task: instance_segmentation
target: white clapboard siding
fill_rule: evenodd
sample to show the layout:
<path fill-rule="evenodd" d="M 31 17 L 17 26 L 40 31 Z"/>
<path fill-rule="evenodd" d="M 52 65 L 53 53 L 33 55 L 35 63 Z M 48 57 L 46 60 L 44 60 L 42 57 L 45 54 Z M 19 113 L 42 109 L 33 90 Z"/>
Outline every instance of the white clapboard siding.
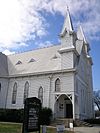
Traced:
<path fill-rule="evenodd" d="M 73 53 L 71 52 L 66 52 L 68 53 L 63 53 L 61 57 L 61 68 L 64 69 L 68 69 L 73 68 Z"/>
<path fill-rule="evenodd" d="M 5 108 L 6 106 L 7 95 L 8 87 L 8 79 L 0 78 L 1 87 L 0 94 L 0 108 Z"/>

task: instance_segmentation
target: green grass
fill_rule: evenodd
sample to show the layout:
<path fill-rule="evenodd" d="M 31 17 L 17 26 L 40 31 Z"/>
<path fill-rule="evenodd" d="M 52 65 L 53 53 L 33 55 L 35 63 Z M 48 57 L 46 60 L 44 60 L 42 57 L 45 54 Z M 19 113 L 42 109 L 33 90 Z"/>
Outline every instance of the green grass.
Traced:
<path fill-rule="evenodd" d="M 5 123 L 0 123 L 0 133 L 21 133 L 21 128 L 22 128 L 21 124 L 17 124 Z"/>
<path fill-rule="evenodd" d="M 0 133 L 22 133 L 22 124 L 8 123 L 0 123 Z M 47 128 L 47 133 L 57 133 L 56 128 Z M 64 133 L 72 133 L 74 132 L 68 131 L 64 131 Z M 34 131 L 33 133 L 35 133 Z M 36 131 L 36 133 L 37 133 L 37 132 Z M 42 132 L 41 131 L 41 133 L 42 133 Z"/>

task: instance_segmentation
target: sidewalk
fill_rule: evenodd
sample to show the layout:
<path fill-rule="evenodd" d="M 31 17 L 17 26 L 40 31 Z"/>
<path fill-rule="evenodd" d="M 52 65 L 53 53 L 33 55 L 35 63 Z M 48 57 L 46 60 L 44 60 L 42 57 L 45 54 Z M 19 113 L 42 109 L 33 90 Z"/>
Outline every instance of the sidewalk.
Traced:
<path fill-rule="evenodd" d="M 92 127 L 75 127 L 74 129 L 75 133 L 100 133 L 100 126 L 96 126 Z"/>
<path fill-rule="evenodd" d="M 66 128 L 65 129 L 65 130 L 70 131 L 74 131 L 76 133 L 100 133 L 100 125 L 96 125 L 98 126 L 88 127 L 74 127 L 74 129 Z M 57 127 L 49 126 L 47 127 L 55 128 Z"/>

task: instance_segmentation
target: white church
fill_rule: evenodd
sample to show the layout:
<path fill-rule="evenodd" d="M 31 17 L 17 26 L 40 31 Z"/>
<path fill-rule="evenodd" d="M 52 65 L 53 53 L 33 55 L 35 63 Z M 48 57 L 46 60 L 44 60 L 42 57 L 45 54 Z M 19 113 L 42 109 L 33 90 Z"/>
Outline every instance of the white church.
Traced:
<path fill-rule="evenodd" d="M 93 95 L 92 72 L 92 59 L 89 53 L 90 47 L 86 40 L 83 32 L 81 26 L 78 28 L 77 32 L 74 31 L 69 11 L 68 10 L 65 18 L 61 33 L 60 34 L 60 38 L 61 44 L 59 45 L 39 49 L 21 53 L 10 55 L 5 55 L 0 51 L 0 108 L 15 109 L 20 109 L 24 107 L 24 100 L 29 97 L 36 97 L 40 99 L 43 107 L 48 107 L 52 109 L 54 118 L 64 118 L 81 119 L 91 118 L 94 116 Z"/>

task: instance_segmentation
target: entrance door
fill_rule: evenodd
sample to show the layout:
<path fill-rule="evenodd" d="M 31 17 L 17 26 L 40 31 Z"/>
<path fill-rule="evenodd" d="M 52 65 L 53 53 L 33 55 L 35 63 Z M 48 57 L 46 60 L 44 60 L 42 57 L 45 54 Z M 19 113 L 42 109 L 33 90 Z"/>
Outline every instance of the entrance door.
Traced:
<path fill-rule="evenodd" d="M 66 118 L 73 118 L 73 111 L 72 104 L 66 104 Z"/>

